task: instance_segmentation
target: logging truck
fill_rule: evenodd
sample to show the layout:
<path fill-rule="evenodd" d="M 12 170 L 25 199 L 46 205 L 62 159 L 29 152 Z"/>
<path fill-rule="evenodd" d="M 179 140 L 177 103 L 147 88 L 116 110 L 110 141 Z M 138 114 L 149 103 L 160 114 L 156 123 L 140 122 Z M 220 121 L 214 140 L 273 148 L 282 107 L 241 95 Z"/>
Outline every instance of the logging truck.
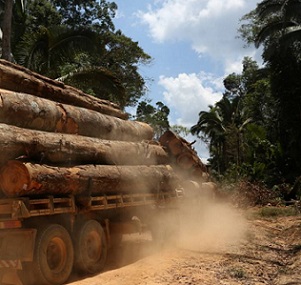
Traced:
<path fill-rule="evenodd" d="M 105 264 L 108 248 L 115 246 L 120 242 L 123 234 L 141 231 L 148 228 L 156 235 L 163 216 L 173 215 L 183 195 L 182 181 L 203 179 L 206 174 L 206 169 L 188 143 L 170 131 L 166 132 L 158 141 L 153 141 L 153 129 L 145 123 L 128 120 L 125 114 L 113 103 L 93 97 L 76 89 L 32 72 L 20 66 L 0 60 L 0 235 L 0 284 L 60 285 L 67 281 L 73 270 L 89 274 L 94 274 L 101 271 Z"/>

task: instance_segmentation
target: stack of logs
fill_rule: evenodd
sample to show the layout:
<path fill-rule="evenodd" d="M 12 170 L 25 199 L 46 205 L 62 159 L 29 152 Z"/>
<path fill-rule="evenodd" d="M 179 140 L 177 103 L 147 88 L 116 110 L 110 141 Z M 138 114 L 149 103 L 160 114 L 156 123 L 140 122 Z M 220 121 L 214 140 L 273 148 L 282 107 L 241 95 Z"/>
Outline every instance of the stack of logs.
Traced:
<path fill-rule="evenodd" d="M 208 181 L 209 177 L 206 167 L 198 156 L 196 152 L 192 147 L 192 143 L 190 143 L 181 137 L 177 135 L 171 131 L 166 131 L 159 139 L 160 144 L 164 147 L 167 152 L 169 156 L 170 163 L 178 174 L 182 181 L 192 180 L 200 184 Z"/>
<path fill-rule="evenodd" d="M 155 193 L 174 190 L 177 183 L 177 176 L 169 165 L 169 158 L 166 152 L 160 144 L 153 141 L 153 130 L 149 125 L 140 122 L 127 120 L 127 116 L 116 104 L 96 98 L 71 87 L 32 72 L 24 68 L 5 61 L 0 60 L 0 175 L 0 186 L 3 194 L 9 197 L 51 195 L 90 195 L 124 193 Z"/>

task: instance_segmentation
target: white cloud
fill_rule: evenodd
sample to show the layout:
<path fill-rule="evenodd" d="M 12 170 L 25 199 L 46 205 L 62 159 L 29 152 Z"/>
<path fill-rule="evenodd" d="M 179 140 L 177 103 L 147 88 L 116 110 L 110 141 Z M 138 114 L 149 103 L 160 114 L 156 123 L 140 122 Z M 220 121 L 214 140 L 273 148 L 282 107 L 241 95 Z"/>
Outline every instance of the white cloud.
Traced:
<path fill-rule="evenodd" d="M 237 38 L 239 25 L 239 19 L 245 14 L 249 12 L 256 7 L 257 0 L 163 0 L 159 1 L 154 1 L 154 4 L 149 6 L 147 11 L 141 11 L 137 14 L 141 21 L 148 26 L 150 35 L 156 42 L 163 43 L 169 41 L 186 41 L 190 42 L 191 46 L 200 56 L 204 55 L 208 55 L 212 58 L 224 64 L 224 69 L 231 69 L 231 65 L 236 62 L 241 62 L 243 57 L 252 53 L 254 54 L 254 50 L 247 50 L 243 48 L 243 42 Z"/>
<path fill-rule="evenodd" d="M 197 123 L 199 111 L 208 110 L 208 105 L 211 105 L 218 101 L 221 97 L 221 92 L 217 91 L 212 87 L 215 81 L 210 75 L 203 73 L 198 75 L 194 73 L 190 74 L 183 73 L 175 77 L 170 77 L 160 76 L 159 85 L 163 86 L 165 90 L 163 94 L 165 102 L 177 119 L 174 122 L 172 117 L 170 122 L 173 124 L 179 124 L 190 128 L 193 125 Z"/>
<path fill-rule="evenodd" d="M 246 56 L 250 56 L 255 59 L 259 58 L 260 50 L 259 52 L 252 48 L 245 49 L 242 40 L 237 38 L 240 18 L 247 13 L 256 7 L 258 0 L 152 0 L 146 10 L 136 13 L 141 22 L 148 27 L 149 34 L 156 44 L 162 44 L 170 42 L 184 42 L 189 43 L 191 48 L 201 59 L 204 58 L 202 69 L 205 70 L 198 73 L 188 73 L 183 70 L 181 74 L 171 77 L 160 75 L 159 85 L 163 87 L 164 102 L 170 109 L 172 114 L 170 120 L 170 124 L 179 124 L 189 128 L 193 125 L 197 123 L 199 111 L 208 110 L 208 105 L 212 105 L 220 99 L 224 90 L 223 81 L 224 77 L 233 72 L 237 73 L 241 73 L 242 69 L 242 59 Z M 224 74 L 223 78 L 218 78 L 205 72 L 207 61 L 212 64 L 212 69 L 215 73 L 218 67 L 218 74 Z M 201 157 L 208 157 L 208 149 L 207 151 L 203 142 L 202 145 L 196 146 L 198 152 Z"/>
<path fill-rule="evenodd" d="M 202 72 L 198 74 L 193 73 L 189 74 L 184 73 L 180 74 L 176 77 L 170 77 L 160 76 L 159 84 L 166 90 L 163 93 L 164 101 L 170 109 L 174 117 L 169 118 L 171 125 L 178 124 L 190 128 L 198 122 L 198 115 L 200 111 L 207 110 L 209 105 L 214 105 L 214 103 L 221 99 L 222 93 L 221 86 L 222 88 L 222 78 L 214 78 L 213 75 Z M 204 162 L 208 159 L 209 155 L 207 145 L 198 138 L 193 146 Z M 191 142 L 197 138 L 190 135 L 184 138 Z"/>

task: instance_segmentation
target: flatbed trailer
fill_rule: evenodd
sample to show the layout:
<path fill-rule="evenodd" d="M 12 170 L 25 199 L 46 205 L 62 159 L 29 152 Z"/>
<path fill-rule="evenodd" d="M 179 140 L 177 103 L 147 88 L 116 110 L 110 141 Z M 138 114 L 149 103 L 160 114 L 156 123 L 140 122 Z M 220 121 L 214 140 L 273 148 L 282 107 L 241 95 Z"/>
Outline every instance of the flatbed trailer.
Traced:
<path fill-rule="evenodd" d="M 53 284 L 57 285 L 62 284 L 67 280 L 73 269 L 85 273 L 98 273 L 104 266 L 108 248 L 121 241 L 122 234 L 138 232 L 150 228 L 154 231 L 158 220 L 158 214 L 162 212 L 169 212 L 177 209 L 178 203 L 183 195 L 181 188 L 173 191 L 154 194 L 148 193 L 87 196 L 76 196 L 72 195 L 59 197 L 55 196 L 7 198 L 0 199 L 0 268 L 2 284 Z M 5 278 L 11 279 L 12 272 L 17 273 L 19 277 L 15 279 L 14 283 L 5 283 Z"/>

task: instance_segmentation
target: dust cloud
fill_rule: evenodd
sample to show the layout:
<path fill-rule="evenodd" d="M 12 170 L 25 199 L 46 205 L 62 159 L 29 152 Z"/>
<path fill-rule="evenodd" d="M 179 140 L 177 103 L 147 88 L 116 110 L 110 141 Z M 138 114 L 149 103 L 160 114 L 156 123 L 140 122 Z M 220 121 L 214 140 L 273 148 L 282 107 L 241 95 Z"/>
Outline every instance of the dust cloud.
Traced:
<path fill-rule="evenodd" d="M 152 233 L 148 232 L 137 234 L 124 235 L 121 247 L 115 248 L 109 257 L 109 261 L 113 259 L 113 264 L 109 262 L 108 269 L 124 266 L 137 261 L 142 258 L 167 250 L 189 250 L 201 252 L 216 253 L 228 252 L 231 249 L 237 247 L 244 238 L 247 231 L 247 223 L 241 212 L 230 204 L 218 201 L 211 197 L 198 196 L 194 197 L 184 198 L 179 201 L 175 209 L 163 211 L 157 218 L 156 227 Z"/>
<path fill-rule="evenodd" d="M 242 214 L 230 204 L 215 201 L 214 199 L 206 197 L 186 198 L 180 201 L 176 210 L 162 212 L 158 218 L 156 232 L 151 235 L 149 231 L 139 234 L 123 235 L 123 241 L 119 247 L 110 252 L 107 269 L 109 270 L 127 265 L 149 256 L 156 255 L 165 251 L 184 250 L 212 253 L 218 253 L 229 252 L 236 248 L 244 238 L 247 231 L 247 224 Z"/>
<path fill-rule="evenodd" d="M 245 235 L 247 228 L 246 221 L 240 212 L 231 205 L 226 203 L 220 202 L 208 197 L 199 197 L 196 199 L 186 200 L 181 206 L 179 212 L 180 227 L 179 236 L 177 244 L 178 248 L 197 251 L 208 252 L 225 252 L 231 247 L 239 244 L 242 239 Z"/>
<path fill-rule="evenodd" d="M 201 254 L 205 253 L 220 254 L 239 251 L 239 245 L 244 239 L 247 228 L 247 224 L 240 212 L 229 204 L 218 202 L 211 198 L 199 196 L 201 197 L 185 198 L 179 202 L 177 208 L 170 211 L 163 211 L 159 217 L 157 230 L 163 235 L 154 241 L 149 231 L 139 234 L 125 234 L 120 245 L 109 250 L 107 263 L 103 273 L 94 277 L 79 281 L 83 276 L 74 276 L 70 281 L 75 285 L 91 285 L 106 284 L 110 285 L 125 284 L 179 284 L 174 282 L 166 283 L 164 278 L 170 278 L 171 268 L 178 268 L 176 264 L 181 264 L 185 258 L 189 258 L 190 254 Z"/>

